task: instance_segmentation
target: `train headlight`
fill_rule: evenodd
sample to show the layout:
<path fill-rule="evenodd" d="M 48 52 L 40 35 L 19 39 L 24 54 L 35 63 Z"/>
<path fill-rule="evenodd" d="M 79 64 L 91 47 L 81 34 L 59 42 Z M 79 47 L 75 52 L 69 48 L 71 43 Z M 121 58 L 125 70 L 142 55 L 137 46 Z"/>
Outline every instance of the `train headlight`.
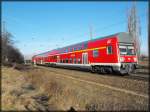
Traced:
<path fill-rule="evenodd" d="M 121 57 L 120 60 L 122 62 L 126 59 L 123 57 Z"/>
<path fill-rule="evenodd" d="M 135 57 L 133 58 L 136 63 L 137 59 L 137 58 Z"/>

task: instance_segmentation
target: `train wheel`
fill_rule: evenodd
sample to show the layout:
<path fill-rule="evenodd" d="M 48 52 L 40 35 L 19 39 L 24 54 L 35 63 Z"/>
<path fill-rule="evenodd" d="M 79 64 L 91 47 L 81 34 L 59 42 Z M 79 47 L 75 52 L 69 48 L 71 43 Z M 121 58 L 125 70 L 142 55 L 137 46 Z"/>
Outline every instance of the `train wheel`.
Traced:
<path fill-rule="evenodd" d="M 100 73 L 105 74 L 107 73 L 105 69 L 105 67 L 100 67 Z"/>
<path fill-rule="evenodd" d="M 91 72 L 93 73 L 97 72 L 95 70 L 95 67 L 93 65 L 91 68 Z"/>
<path fill-rule="evenodd" d="M 129 75 L 130 74 L 133 73 L 134 69 L 134 67 L 131 63 L 130 65 L 129 63 L 127 71 Z"/>
<path fill-rule="evenodd" d="M 111 67 L 108 67 L 107 72 L 108 73 L 110 74 L 114 72 L 113 71 Z"/>
<path fill-rule="evenodd" d="M 123 75 L 128 75 L 132 73 L 133 73 L 134 69 L 134 66 L 132 64 L 128 64 L 128 66 L 127 64 L 125 68 L 121 68 L 120 70 L 120 74 Z"/>
<path fill-rule="evenodd" d="M 125 68 L 121 67 L 120 70 L 120 75 L 122 75 L 123 76 L 128 74 L 128 67 L 126 65 Z"/>
<path fill-rule="evenodd" d="M 94 66 L 94 69 L 95 73 L 99 73 L 99 66 Z"/>
<path fill-rule="evenodd" d="M 122 75 L 123 76 L 127 74 L 127 71 L 125 69 L 121 68 L 120 71 L 120 75 Z"/>

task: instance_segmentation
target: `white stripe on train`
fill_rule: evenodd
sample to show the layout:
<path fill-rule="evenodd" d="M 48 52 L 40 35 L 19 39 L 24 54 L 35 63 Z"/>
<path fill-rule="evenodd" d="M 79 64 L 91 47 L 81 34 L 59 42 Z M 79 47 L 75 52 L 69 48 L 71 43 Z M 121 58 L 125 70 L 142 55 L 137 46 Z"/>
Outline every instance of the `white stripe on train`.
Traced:
<path fill-rule="evenodd" d="M 50 62 L 45 62 L 45 64 L 53 64 L 60 65 L 64 65 L 77 66 L 87 66 L 98 65 L 111 66 L 116 66 L 120 67 L 121 65 L 121 63 L 97 63 L 83 64 L 74 64 L 68 63 L 64 63 Z M 44 63 L 43 62 L 43 64 L 44 64 Z"/>

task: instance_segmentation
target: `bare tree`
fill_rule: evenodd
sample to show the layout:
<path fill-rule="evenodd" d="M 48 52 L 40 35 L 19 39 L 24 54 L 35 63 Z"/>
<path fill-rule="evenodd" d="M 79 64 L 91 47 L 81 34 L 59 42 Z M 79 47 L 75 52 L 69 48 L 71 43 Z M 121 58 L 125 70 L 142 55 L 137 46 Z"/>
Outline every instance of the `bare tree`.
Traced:
<path fill-rule="evenodd" d="M 23 63 L 24 62 L 24 58 L 22 54 L 20 53 L 19 49 L 18 49 L 13 46 L 9 45 L 8 48 L 8 55 L 9 53 L 8 58 L 10 63 Z"/>
<path fill-rule="evenodd" d="M 12 39 L 13 35 L 9 32 L 7 31 L 4 24 L 3 25 L 3 29 L 1 37 L 2 42 L 1 40 L 2 48 L 2 64 L 7 63 L 13 63 L 14 62 L 19 63 L 23 63 L 24 59 L 24 57 L 23 56 L 17 48 L 15 48 L 14 43 Z"/>
<path fill-rule="evenodd" d="M 141 44 L 140 40 L 141 32 L 140 20 L 138 16 L 136 5 L 134 2 L 131 8 L 128 12 L 127 14 L 128 20 L 128 25 L 127 23 L 128 27 L 128 31 L 133 38 L 134 40 L 135 48 L 138 56 L 138 60 L 141 54 L 140 50 L 141 52 Z"/>
<path fill-rule="evenodd" d="M 4 31 L 6 32 L 2 32 L 2 40 L 1 38 L 2 42 L 2 61 L 8 61 L 8 46 L 13 45 L 13 43 L 11 39 L 12 36 L 11 33 Z"/>

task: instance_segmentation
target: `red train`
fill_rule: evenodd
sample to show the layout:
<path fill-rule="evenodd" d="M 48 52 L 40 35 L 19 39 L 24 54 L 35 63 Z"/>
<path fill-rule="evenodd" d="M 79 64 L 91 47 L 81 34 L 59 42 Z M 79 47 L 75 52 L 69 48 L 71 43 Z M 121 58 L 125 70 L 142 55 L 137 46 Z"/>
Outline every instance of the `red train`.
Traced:
<path fill-rule="evenodd" d="M 138 62 L 136 52 L 134 45 L 134 41 L 132 37 L 127 33 L 126 32 L 122 32 L 116 34 L 91 40 L 79 43 L 65 47 L 56 49 L 40 54 L 36 55 L 32 57 L 32 61 L 34 64 L 38 64 L 54 66 L 56 65 L 73 66 L 86 67 L 90 67 L 92 72 L 109 73 L 114 72 L 118 72 L 122 74 L 129 74 L 133 72 L 137 67 Z"/>

